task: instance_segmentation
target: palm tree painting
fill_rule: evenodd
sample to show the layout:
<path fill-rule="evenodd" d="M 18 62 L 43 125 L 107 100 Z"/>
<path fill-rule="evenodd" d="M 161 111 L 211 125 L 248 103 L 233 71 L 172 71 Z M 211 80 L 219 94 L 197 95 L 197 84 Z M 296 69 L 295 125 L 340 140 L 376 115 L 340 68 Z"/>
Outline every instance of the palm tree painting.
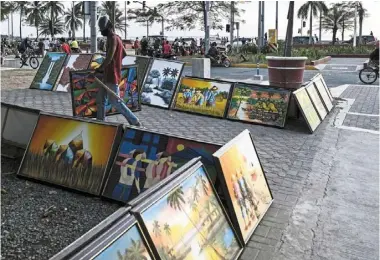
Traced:
<path fill-rule="evenodd" d="M 188 173 L 183 181 L 142 212 L 141 216 L 143 220 L 159 256 L 163 259 L 231 259 L 237 256 L 240 247 L 228 221 L 224 214 L 216 214 L 212 215 L 212 221 L 207 221 L 211 217 L 203 213 L 208 210 L 212 212 L 214 207 L 219 209 L 222 213 L 221 206 L 218 201 L 203 167 L 201 167 Z M 170 225 L 164 224 L 162 229 L 166 232 L 161 232 L 159 236 L 157 234 L 157 223 L 165 223 L 170 219 Z M 217 201 L 216 205 L 210 203 L 212 201 Z"/>
<path fill-rule="evenodd" d="M 148 260 L 152 259 L 148 252 L 147 248 L 139 231 L 136 225 L 134 225 L 129 229 L 117 239 L 103 251 L 94 258 L 94 260 L 107 260 L 111 259 L 124 260 Z"/>
<path fill-rule="evenodd" d="M 148 76 L 144 83 L 142 90 L 142 103 L 160 107 L 169 108 L 172 98 L 179 81 L 184 64 L 183 63 L 163 60 L 154 60 L 151 66 L 148 70 Z"/>

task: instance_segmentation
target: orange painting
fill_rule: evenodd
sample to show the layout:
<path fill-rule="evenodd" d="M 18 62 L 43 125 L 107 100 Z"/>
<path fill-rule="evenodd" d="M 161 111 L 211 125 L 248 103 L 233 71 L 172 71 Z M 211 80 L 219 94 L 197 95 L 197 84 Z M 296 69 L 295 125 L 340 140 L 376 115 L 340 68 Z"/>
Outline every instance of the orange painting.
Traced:
<path fill-rule="evenodd" d="M 229 212 L 234 212 L 243 240 L 247 241 L 260 221 L 270 205 L 272 200 L 272 196 L 266 180 L 256 152 L 251 139 L 249 131 L 245 131 L 225 146 L 229 147 L 224 153 L 219 155 L 218 152 L 214 154 L 218 159 L 221 167 L 229 195 L 228 197 L 231 201 L 230 206 L 232 206 Z"/>

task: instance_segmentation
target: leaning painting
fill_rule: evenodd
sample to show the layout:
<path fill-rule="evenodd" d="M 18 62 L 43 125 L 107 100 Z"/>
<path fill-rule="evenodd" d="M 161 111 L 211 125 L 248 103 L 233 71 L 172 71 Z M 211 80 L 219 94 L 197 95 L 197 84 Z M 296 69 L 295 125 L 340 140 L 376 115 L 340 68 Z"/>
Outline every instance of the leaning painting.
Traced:
<path fill-rule="evenodd" d="M 252 141 L 249 131 L 245 130 L 215 153 L 214 155 L 219 164 L 220 170 L 220 177 L 222 182 L 222 186 L 227 194 L 225 196 L 231 218 L 240 234 L 243 241 L 247 242 L 268 209 L 273 199 L 255 148 Z"/>
<path fill-rule="evenodd" d="M 230 94 L 232 83 L 218 81 L 205 79 L 191 78 L 185 77 L 182 78 L 178 92 L 174 102 L 174 108 L 177 110 L 187 111 L 211 116 L 219 117 L 223 118 L 226 110 L 227 105 L 227 101 Z"/>
<path fill-rule="evenodd" d="M 47 90 L 52 90 L 61 72 L 63 66 L 65 62 L 67 55 L 66 53 L 60 53 L 48 52 L 45 56 L 34 78 L 30 88 L 34 89 Z"/>
<path fill-rule="evenodd" d="M 152 203 L 143 209 L 139 213 L 149 236 L 160 259 L 236 259 L 241 251 L 241 247 L 237 239 L 234 231 L 224 212 L 221 204 L 211 184 L 203 167 L 201 165 L 199 168 L 193 169 L 188 173 L 184 173 L 187 177 L 171 188 L 167 186 L 167 191 Z"/>
<path fill-rule="evenodd" d="M 96 69 L 102 64 L 105 59 L 105 54 L 99 53 L 95 53 L 92 57 L 91 63 L 89 64 L 88 69 Z"/>
<path fill-rule="evenodd" d="M 144 86 L 142 88 L 142 103 L 156 106 L 160 107 L 169 108 L 179 80 L 183 69 L 184 63 L 164 60 L 155 59 L 149 69 L 144 82 Z"/>
<path fill-rule="evenodd" d="M 19 170 L 18 174 L 27 177 L 44 181 L 77 190 L 98 195 L 106 172 L 107 166 L 109 162 L 114 141 L 118 133 L 118 127 L 114 125 L 109 125 L 92 122 L 80 121 L 82 120 L 51 115 L 41 114 L 38 121 L 30 142 Z"/>
<path fill-rule="evenodd" d="M 142 86 L 143 84 L 144 78 L 147 71 L 149 67 L 151 62 L 151 58 L 150 57 L 142 56 L 137 56 L 129 55 L 125 57 L 124 57 L 122 61 L 122 65 L 124 66 L 131 65 L 137 65 L 138 67 L 138 72 L 137 76 L 138 82 L 138 86 Z"/>
<path fill-rule="evenodd" d="M 138 196 L 141 193 L 147 190 L 156 183 L 162 180 L 193 158 L 201 156 L 202 160 L 210 174 L 213 181 L 216 181 L 216 171 L 212 155 L 216 151 L 220 148 L 220 145 L 209 144 L 186 139 L 173 137 L 152 132 L 131 129 L 127 129 L 125 132 L 119 148 L 118 154 L 111 170 L 109 177 L 102 195 L 111 199 L 123 202 L 127 202 Z"/>
<path fill-rule="evenodd" d="M 274 88 L 270 88 L 244 83 L 236 83 L 233 92 L 228 112 L 227 118 L 237 120 L 280 127 L 284 127 L 286 119 L 291 91 Z"/>

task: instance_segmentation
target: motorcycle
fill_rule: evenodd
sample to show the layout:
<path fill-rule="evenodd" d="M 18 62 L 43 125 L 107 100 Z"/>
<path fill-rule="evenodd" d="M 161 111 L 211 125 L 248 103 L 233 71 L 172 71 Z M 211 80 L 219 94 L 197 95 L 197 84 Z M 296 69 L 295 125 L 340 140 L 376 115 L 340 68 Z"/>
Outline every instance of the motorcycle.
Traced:
<path fill-rule="evenodd" d="M 231 62 L 229 58 L 225 52 L 221 52 L 218 56 L 218 58 L 214 60 L 212 58 L 211 61 L 211 66 L 214 67 L 222 67 L 229 68 L 231 66 Z"/>

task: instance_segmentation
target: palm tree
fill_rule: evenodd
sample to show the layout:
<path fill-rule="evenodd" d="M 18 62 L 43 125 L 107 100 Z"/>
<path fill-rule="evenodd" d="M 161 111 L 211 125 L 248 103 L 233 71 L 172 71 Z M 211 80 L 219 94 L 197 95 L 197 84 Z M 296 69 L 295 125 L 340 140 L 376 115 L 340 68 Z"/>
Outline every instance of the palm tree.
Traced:
<path fill-rule="evenodd" d="M 52 23 L 50 18 L 45 16 L 39 26 L 40 34 L 45 35 L 51 35 L 53 38 L 55 34 L 63 34 L 65 31 L 65 27 L 62 17 L 54 17 L 53 19 L 53 23 Z M 54 23 L 54 27 L 53 25 Z M 54 33 L 53 31 L 54 29 Z"/>
<path fill-rule="evenodd" d="M 169 225 L 170 224 L 165 223 L 164 226 L 164 230 L 167 236 L 168 236 L 171 243 L 171 249 L 168 250 L 168 254 L 172 257 L 172 253 L 174 244 L 171 238 L 171 229 Z"/>
<path fill-rule="evenodd" d="M 75 2 L 72 2 L 72 6 L 69 10 L 64 12 L 65 20 L 65 24 L 67 29 L 71 31 L 73 37 L 75 38 L 75 33 L 80 27 L 81 29 L 83 25 L 82 21 L 83 17 L 81 7 L 80 5 L 75 5 Z"/>
<path fill-rule="evenodd" d="M 125 28 L 125 23 L 126 17 L 123 16 L 123 12 L 119 9 L 119 5 L 117 2 L 109 1 L 103 1 L 101 5 L 101 12 L 104 14 L 108 15 L 108 16 L 112 22 L 113 21 L 113 17 L 115 17 L 115 22 L 114 27 L 115 31 L 120 31 L 124 32 Z M 115 4 L 115 14 L 114 11 L 114 2 Z"/>
<path fill-rule="evenodd" d="M 358 9 L 359 23 L 359 44 L 362 44 L 362 36 L 363 22 L 364 18 L 369 16 L 367 11 L 368 10 L 363 7 L 363 3 L 359 1 L 357 1 L 358 5 Z"/>
<path fill-rule="evenodd" d="M 344 34 L 346 30 L 347 29 L 351 29 L 354 27 L 353 18 L 354 20 L 355 11 L 350 3 L 344 2 L 335 4 L 343 13 L 343 14 L 342 18 L 339 23 L 341 31 L 341 38 L 343 42 L 344 40 Z"/>
<path fill-rule="evenodd" d="M 131 240 L 132 245 L 128 248 L 125 251 L 125 252 L 124 256 L 121 255 L 119 251 L 118 252 L 118 256 L 120 260 L 145 260 L 147 259 L 145 255 L 144 254 L 146 251 L 140 240 L 136 241 L 132 239 Z"/>
<path fill-rule="evenodd" d="M 164 68 L 163 71 L 163 76 L 166 78 L 169 74 L 171 70 L 168 66 L 167 68 Z"/>
<path fill-rule="evenodd" d="M 172 78 L 176 78 L 178 76 L 179 70 L 177 69 L 172 69 L 171 73 L 170 74 Z"/>
<path fill-rule="evenodd" d="M 19 11 L 20 13 L 20 39 L 22 39 L 22 23 L 23 17 L 25 13 L 25 9 L 28 3 L 28 1 L 17 1 L 19 2 L 15 2 L 14 11 Z"/>
<path fill-rule="evenodd" d="M 318 7 L 320 16 L 319 19 L 319 41 L 323 40 L 322 39 L 322 19 L 323 15 L 324 15 L 328 12 L 328 8 L 324 2 L 325 1 L 319 1 L 319 5 Z"/>
<path fill-rule="evenodd" d="M 332 39 L 332 44 L 334 45 L 336 41 L 336 35 L 341 23 L 342 19 L 344 19 L 345 12 L 343 9 L 336 5 L 333 6 L 333 7 L 329 9 L 328 13 L 323 17 L 322 22 L 322 23 L 324 30 L 328 31 L 332 31 L 333 34 Z"/>
<path fill-rule="evenodd" d="M 62 18 L 57 18 L 57 16 L 58 16 L 64 12 L 64 6 L 61 2 L 53 1 L 46 1 L 44 5 L 45 10 L 49 10 L 50 12 L 50 21 L 60 20 Z M 56 25 L 57 24 L 53 23 L 51 25 L 51 37 L 53 38 L 55 33 L 59 34 L 58 30 L 56 31 L 55 29 Z"/>
<path fill-rule="evenodd" d="M 26 22 L 30 23 L 28 24 L 35 27 L 36 29 L 36 37 L 38 40 L 39 34 L 39 26 L 41 22 L 43 19 L 44 9 L 43 2 L 39 1 L 35 1 L 31 2 L 28 2 L 28 3 L 25 9 L 25 13 L 27 14 L 26 18 Z"/>
<path fill-rule="evenodd" d="M 0 21 L 3 21 L 9 18 L 9 16 L 12 12 L 12 2 L 5 1 L 1 1 L 1 16 Z"/>
<path fill-rule="evenodd" d="M 309 32 L 309 44 L 313 43 L 312 42 L 312 29 L 313 15 L 315 18 L 318 14 L 318 12 L 326 12 L 327 8 L 323 1 L 308 1 L 300 7 L 298 11 L 297 16 L 298 18 L 307 19 L 309 16 L 309 27 L 310 25 Z"/>

